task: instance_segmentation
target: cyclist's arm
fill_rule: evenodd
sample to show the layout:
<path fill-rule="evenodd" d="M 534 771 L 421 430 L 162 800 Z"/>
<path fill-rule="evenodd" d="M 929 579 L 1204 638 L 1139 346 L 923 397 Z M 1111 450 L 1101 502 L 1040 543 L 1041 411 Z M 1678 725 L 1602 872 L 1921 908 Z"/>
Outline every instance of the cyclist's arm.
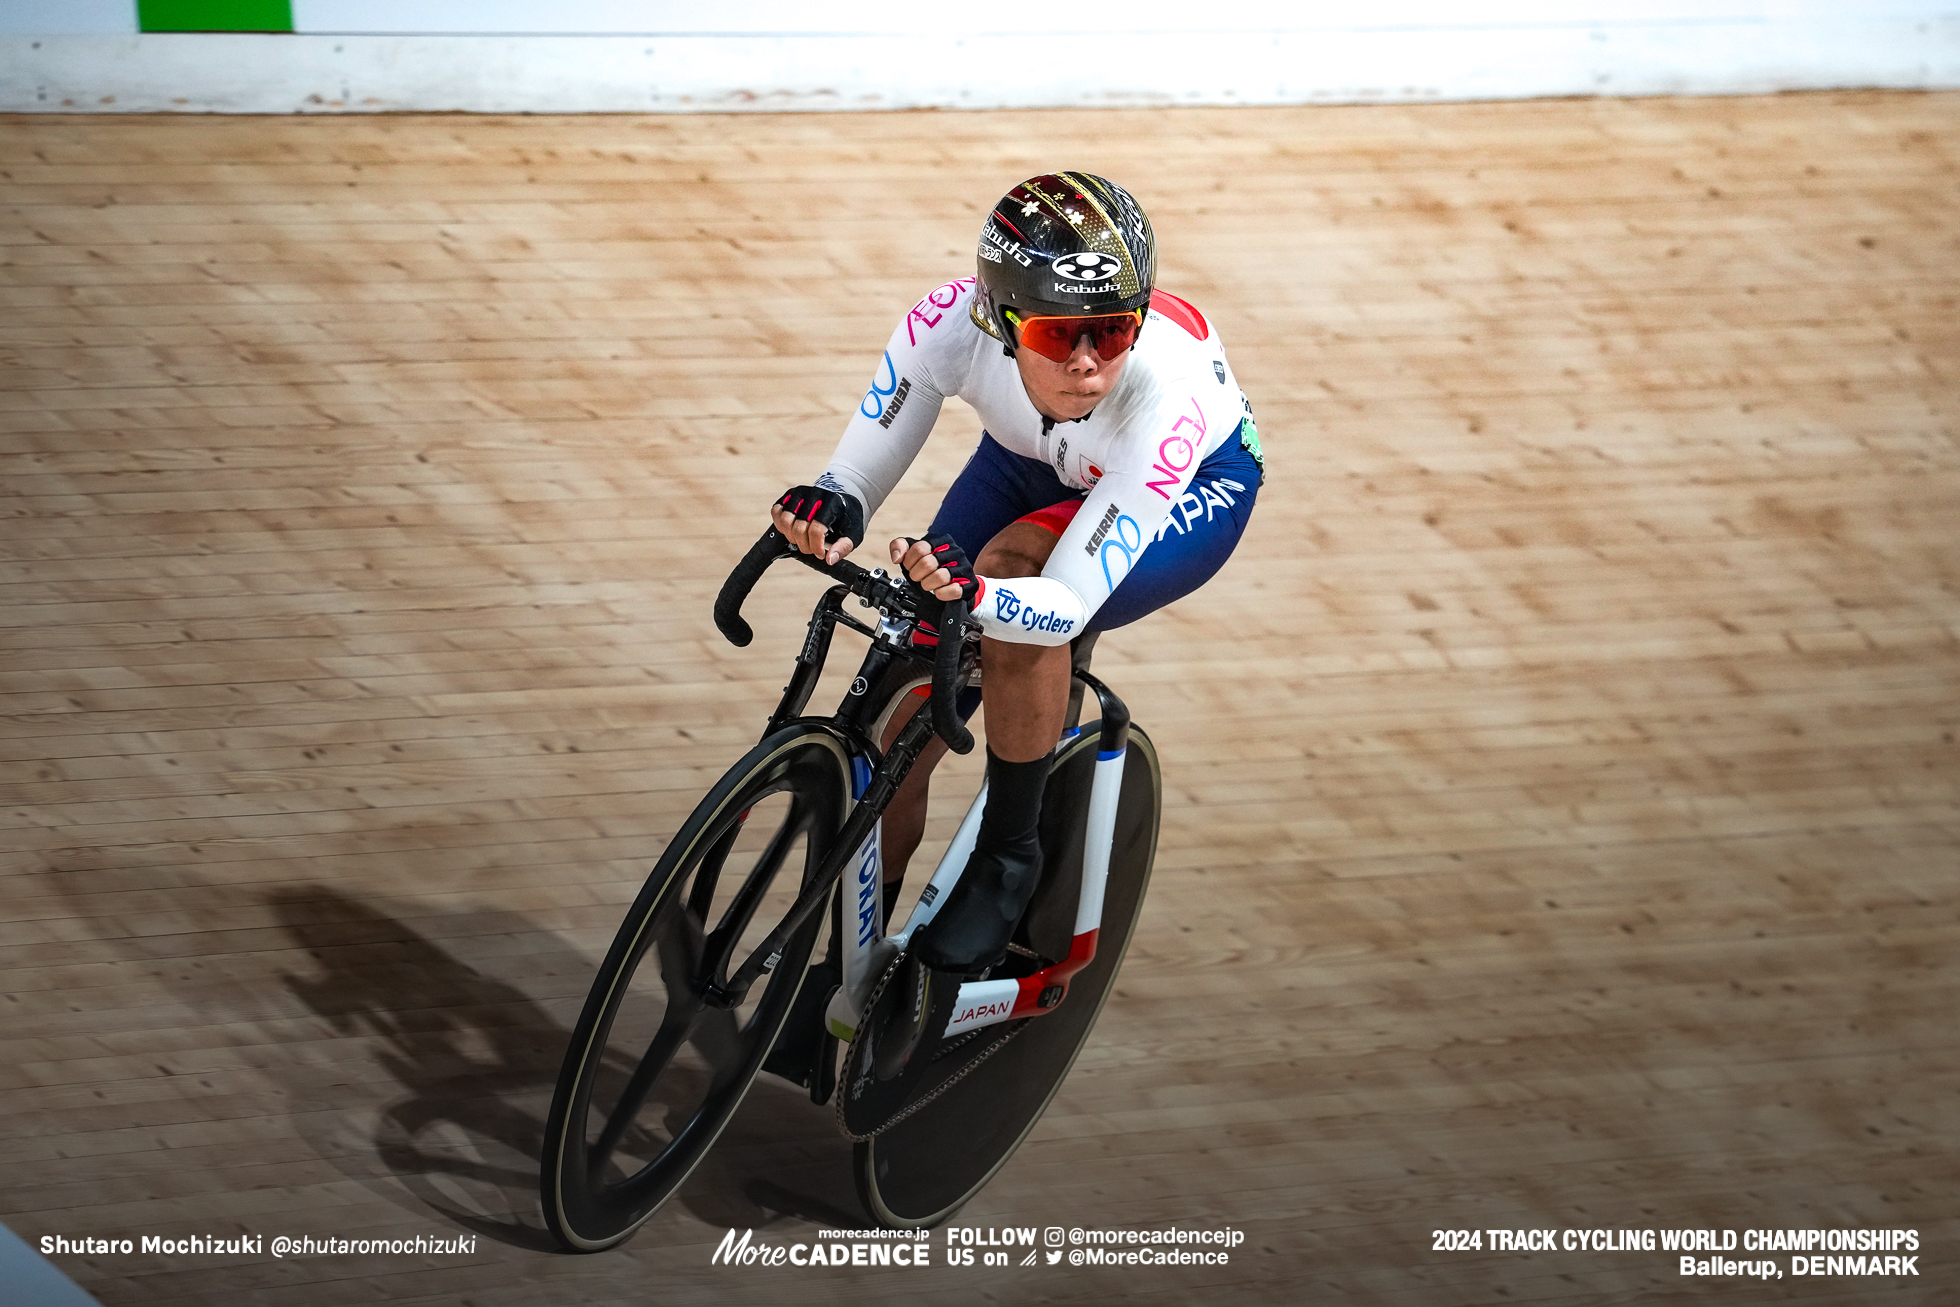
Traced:
<path fill-rule="evenodd" d="M 1192 480 L 1203 457 L 1208 426 L 1223 420 L 1218 414 L 1205 414 L 1194 400 L 1161 406 L 1139 429 L 1147 435 L 1121 468 L 1107 469 L 1057 543 L 1040 577 L 994 579 L 982 576 L 975 612 L 985 635 L 1011 642 L 1054 646 L 1077 636 L 1154 540 Z"/>
<path fill-rule="evenodd" d="M 956 312 L 972 279 L 963 279 L 938 288 L 920 301 L 897 327 L 826 468 L 815 485 L 849 493 L 860 501 L 868 523 L 916 457 L 935 423 L 945 397 L 958 389 L 959 356 L 970 353 L 970 342 L 963 338 L 964 310 Z"/>

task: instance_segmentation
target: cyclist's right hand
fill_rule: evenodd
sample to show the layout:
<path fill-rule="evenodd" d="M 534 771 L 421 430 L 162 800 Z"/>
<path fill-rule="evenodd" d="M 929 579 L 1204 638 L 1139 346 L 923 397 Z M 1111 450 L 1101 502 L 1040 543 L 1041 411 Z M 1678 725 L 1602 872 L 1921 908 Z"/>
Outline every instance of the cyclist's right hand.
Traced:
<path fill-rule="evenodd" d="M 778 531 L 797 549 L 806 555 L 822 557 L 832 564 L 849 555 L 864 533 L 865 519 L 862 507 L 856 498 L 844 492 L 809 485 L 790 488 L 772 507 L 771 516 Z"/>

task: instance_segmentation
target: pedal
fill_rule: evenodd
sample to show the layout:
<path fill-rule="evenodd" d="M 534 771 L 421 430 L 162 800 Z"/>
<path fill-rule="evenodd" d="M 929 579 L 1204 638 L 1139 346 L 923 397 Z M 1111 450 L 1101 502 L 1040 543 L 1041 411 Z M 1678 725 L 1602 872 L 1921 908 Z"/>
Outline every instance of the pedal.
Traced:
<path fill-rule="evenodd" d="M 855 1040 L 847 1047 L 836 1101 L 839 1124 L 848 1138 L 866 1140 L 897 1122 L 963 1075 L 963 1066 L 974 1055 L 984 1055 L 966 1035 L 947 1040 L 943 1035 L 952 1015 L 960 987 L 958 975 L 932 974 L 929 983 L 920 985 L 914 960 L 902 955 L 889 966 L 873 991 Z M 886 1050 L 879 1048 L 884 1035 L 901 1046 Z"/>
<path fill-rule="evenodd" d="M 832 994 L 825 1011 L 824 1021 L 828 1033 L 846 1044 L 855 1038 L 861 1017 L 850 1002 L 849 995 L 841 986 Z"/>
<path fill-rule="evenodd" d="M 821 1038 L 819 1051 L 813 1070 L 813 1076 L 809 1086 L 810 1097 L 813 1104 L 820 1106 L 830 1101 L 839 1083 L 839 1054 L 840 1040 L 826 1029 Z"/>
<path fill-rule="evenodd" d="M 825 1028 L 824 1013 L 841 982 L 841 968 L 828 960 L 811 965 L 806 971 L 800 990 L 774 1046 L 763 1062 L 763 1070 L 811 1090 L 814 1102 L 826 1102 L 835 1084 L 835 1037 Z"/>
<path fill-rule="evenodd" d="M 873 1059 L 873 1074 L 878 1081 L 889 1081 L 898 1075 L 922 1042 L 931 1008 L 933 973 L 916 958 L 909 958 L 903 966 L 891 989 L 897 1001 L 874 1015 L 877 1042 Z"/>

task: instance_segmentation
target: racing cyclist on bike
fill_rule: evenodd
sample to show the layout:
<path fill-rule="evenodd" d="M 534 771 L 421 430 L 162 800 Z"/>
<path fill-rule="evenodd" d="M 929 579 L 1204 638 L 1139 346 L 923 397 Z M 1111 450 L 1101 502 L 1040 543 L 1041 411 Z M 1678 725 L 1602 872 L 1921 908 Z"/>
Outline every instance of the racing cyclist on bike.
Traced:
<path fill-rule="evenodd" d="M 980 414 L 981 443 L 949 490 L 924 538 L 892 540 L 890 558 L 921 592 L 942 600 L 966 596 L 981 627 L 986 699 L 988 796 L 972 858 L 947 903 L 912 942 L 913 955 L 937 970 L 974 975 L 999 964 L 1040 877 L 1039 813 L 1051 755 L 1067 713 L 1072 639 L 1128 624 L 1198 588 L 1224 564 L 1245 528 L 1264 474 L 1256 429 L 1218 337 L 1197 309 L 1154 286 L 1156 255 L 1151 224 L 1129 191 L 1096 175 L 1074 171 L 1036 176 L 1011 189 L 994 208 L 980 234 L 976 277 L 947 282 L 918 301 L 898 326 L 828 465 L 812 485 L 793 487 L 771 510 L 776 527 L 801 552 L 834 561 L 849 554 L 928 436 L 947 396 L 959 395 Z M 924 829 L 929 774 L 947 746 L 935 736 L 883 816 L 886 914 Z M 891 725 L 885 746 L 923 700 L 913 699 Z"/>

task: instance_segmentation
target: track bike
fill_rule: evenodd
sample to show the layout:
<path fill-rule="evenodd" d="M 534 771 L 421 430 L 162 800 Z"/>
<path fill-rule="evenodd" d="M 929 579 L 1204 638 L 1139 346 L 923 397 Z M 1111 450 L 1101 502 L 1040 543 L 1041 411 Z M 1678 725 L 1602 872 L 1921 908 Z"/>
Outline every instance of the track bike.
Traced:
<path fill-rule="evenodd" d="M 716 626 L 738 647 L 753 639 L 740 607 L 771 563 L 792 557 L 835 581 L 816 603 L 789 681 L 758 742 L 717 782 L 678 831 L 639 892 L 598 971 L 567 1048 L 547 1121 L 541 1168 L 542 1207 L 551 1230 L 568 1249 L 593 1252 L 617 1245 L 647 1221 L 698 1165 L 764 1069 L 806 1088 L 814 1104 L 832 1103 L 853 1148 L 856 1185 L 871 1217 L 892 1228 L 926 1228 L 946 1220 L 986 1184 L 1032 1130 L 1087 1040 L 1133 932 L 1154 856 L 1162 791 L 1156 750 L 1114 693 L 1087 670 L 1093 634 L 1075 642 L 1068 719 L 1053 760 L 1041 817 L 1044 874 L 1001 965 L 977 980 L 925 972 L 905 950 L 958 880 L 978 834 L 984 784 L 908 917 L 885 932 L 878 820 L 934 733 L 960 754 L 973 747 L 960 710 L 983 681 L 977 630 L 962 602 L 915 604 L 901 576 L 799 554 L 771 527 L 730 574 L 715 603 Z M 830 717 L 803 716 L 841 624 L 871 642 L 843 700 Z M 929 1009 L 899 1049 L 893 1050 L 907 998 Z M 927 699 L 883 750 L 878 744 L 910 695 Z M 1079 723 L 1088 690 L 1100 716 Z M 845 610 L 851 598 L 873 612 L 863 621 Z M 820 961 L 810 962 L 826 923 L 830 934 Z"/>

